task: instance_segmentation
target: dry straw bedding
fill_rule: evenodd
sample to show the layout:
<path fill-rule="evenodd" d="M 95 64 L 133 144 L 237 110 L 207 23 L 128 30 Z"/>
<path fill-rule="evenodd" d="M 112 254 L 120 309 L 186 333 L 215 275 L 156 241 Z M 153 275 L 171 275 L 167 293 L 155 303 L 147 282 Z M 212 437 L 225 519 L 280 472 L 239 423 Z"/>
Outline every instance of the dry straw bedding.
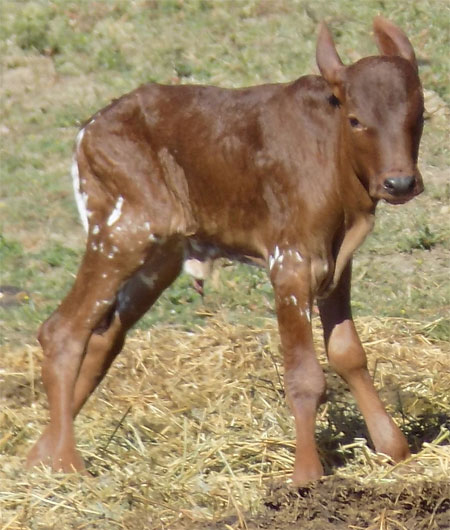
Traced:
<path fill-rule="evenodd" d="M 45 468 L 27 472 L 23 469 L 24 456 L 48 417 L 39 374 L 41 350 L 34 346 L 1 352 L 0 469 L 0 527 L 5 529 L 96 528 L 107 529 L 162 528 L 213 528 L 253 528 L 267 501 L 287 479 L 293 465 L 293 422 L 284 399 L 281 358 L 275 320 L 266 319 L 256 328 L 228 323 L 226 311 L 205 317 L 205 326 L 188 331 L 161 326 L 148 331 L 135 331 L 102 385 L 83 410 L 76 424 L 79 446 L 92 476 L 50 474 Z M 356 323 L 369 355 L 370 368 L 391 412 L 410 438 L 421 443 L 410 462 L 393 467 L 384 456 L 374 454 L 363 439 L 364 427 L 346 388 L 327 370 L 330 402 L 320 409 L 318 427 L 319 448 L 330 476 L 321 483 L 327 486 L 334 479 L 379 493 L 379 487 L 425 484 L 437 491 L 435 506 L 421 528 L 439 528 L 450 510 L 447 483 L 450 473 L 449 429 L 450 381 L 448 344 L 430 341 L 426 336 L 430 326 L 407 320 L 363 318 Z M 379 517 L 358 528 L 409 528 L 393 507 L 387 509 L 381 502 Z M 315 322 L 318 352 L 327 371 L 321 338 Z"/>

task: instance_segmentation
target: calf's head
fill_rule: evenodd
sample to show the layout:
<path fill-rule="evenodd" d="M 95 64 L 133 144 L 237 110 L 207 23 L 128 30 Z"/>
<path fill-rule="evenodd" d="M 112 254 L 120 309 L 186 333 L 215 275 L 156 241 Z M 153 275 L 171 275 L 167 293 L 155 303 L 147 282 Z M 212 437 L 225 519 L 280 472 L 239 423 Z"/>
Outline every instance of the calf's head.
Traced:
<path fill-rule="evenodd" d="M 381 55 L 362 59 L 348 67 L 344 66 L 338 55 L 328 28 L 323 24 L 320 29 L 317 47 L 317 63 L 323 77 L 330 85 L 334 96 L 333 103 L 340 107 L 341 119 L 341 155 L 347 157 L 354 171 L 367 190 L 372 199 L 376 201 L 382 199 L 394 204 L 406 202 L 423 191 L 423 183 L 417 164 L 419 146 L 423 125 L 423 95 L 414 50 L 406 35 L 392 23 L 381 17 L 376 17 L 374 21 L 375 38 Z"/>

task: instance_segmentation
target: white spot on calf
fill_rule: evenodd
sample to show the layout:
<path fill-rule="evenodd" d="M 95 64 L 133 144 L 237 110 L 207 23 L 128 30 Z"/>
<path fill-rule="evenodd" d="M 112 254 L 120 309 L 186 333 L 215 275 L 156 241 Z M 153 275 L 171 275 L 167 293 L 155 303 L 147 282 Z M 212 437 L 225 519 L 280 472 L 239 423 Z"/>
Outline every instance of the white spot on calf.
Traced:
<path fill-rule="evenodd" d="M 284 298 L 284 303 L 287 305 L 297 306 L 298 305 L 298 301 L 295 295 L 289 295 Z"/>
<path fill-rule="evenodd" d="M 111 300 L 105 299 L 97 301 L 96 300 L 95 306 L 98 307 L 102 306 L 109 305 L 111 304 Z"/>
<path fill-rule="evenodd" d="M 296 251 L 295 250 L 295 255 L 298 262 L 303 262 L 303 257 L 301 256 L 300 252 Z"/>
<path fill-rule="evenodd" d="M 308 321 L 311 322 L 311 312 L 309 307 L 306 307 L 305 310 L 305 315 Z"/>
<path fill-rule="evenodd" d="M 80 187 L 80 180 L 78 164 L 75 154 L 73 158 L 71 170 L 73 185 L 74 194 L 77 207 L 82 225 L 86 232 L 88 231 L 88 218 L 87 201 L 88 197 L 86 193 L 82 193 Z M 79 136 L 80 134 L 83 130 L 79 132 Z"/>
<path fill-rule="evenodd" d="M 81 184 L 86 185 L 86 179 L 82 179 L 80 184 L 80 177 L 77 156 L 81 146 L 85 133 L 87 127 L 92 124 L 95 120 L 91 120 L 87 126 L 79 130 L 76 139 L 76 147 L 74 156 L 72 162 L 71 171 L 73 183 L 74 194 L 77 207 L 82 225 L 86 232 L 88 232 L 89 226 L 88 220 L 92 213 L 87 207 L 88 197 L 87 193 L 81 191 Z"/>
<path fill-rule="evenodd" d="M 309 306 L 307 304 L 303 310 L 300 306 L 298 310 L 300 316 L 303 317 L 307 317 L 305 318 L 309 321 L 307 322 L 311 322 L 311 312 Z"/>
<path fill-rule="evenodd" d="M 284 253 L 282 253 L 276 260 L 279 265 L 281 265 L 283 263 L 284 257 Z"/>
<path fill-rule="evenodd" d="M 274 250 L 274 254 L 273 256 L 276 261 L 278 259 L 280 255 L 280 251 L 278 246 L 276 246 Z"/>
<path fill-rule="evenodd" d="M 118 252 L 119 252 L 119 248 L 118 247 L 113 245 L 111 248 L 110 252 L 107 254 L 107 258 L 109 259 L 113 259 Z"/>
<path fill-rule="evenodd" d="M 120 218 L 122 210 L 122 207 L 124 200 L 122 196 L 120 196 L 117 200 L 114 208 L 107 220 L 107 226 L 111 226 Z"/>
<path fill-rule="evenodd" d="M 275 264 L 280 258 L 280 250 L 278 246 L 275 246 L 275 248 L 272 255 L 269 256 L 269 268 L 271 271 Z M 281 258 L 281 260 L 279 263 L 281 264 L 283 260 L 283 258 Z"/>
<path fill-rule="evenodd" d="M 92 233 L 93 235 L 97 235 L 100 231 L 100 229 L 98 225 L 95 225 L 92 229 Z"/>
<path fill-rule="evenodd" d="M 78 152 L 79 149 L 81 145 L 85 132 L 85 128 L 83 128 L 79 130 L 79 131 L 76 138 L 76 151 Z"/>
<path fill-rule="evenodd" d="M 295 262 L 299 263 L 303 262 L 303 258 L 299 251 L 291 249 L 280 251 L 280 247 L 276 246 L 272 255 L 269 256 L 269 269 L 272 270 L 275 265 L 279 265 L 281 269 L 285 259 L 290 258 L 291 260 L 295 260 Z"/>
<path fill-rule="evenodd" d="M 139 277 L 140 281 L 145 285 L 150 288 L 153 288 L 158 278 L 157 274 L 152 274 L 148 275 L 143 272 L 142 271 L 139 275 Z"/>

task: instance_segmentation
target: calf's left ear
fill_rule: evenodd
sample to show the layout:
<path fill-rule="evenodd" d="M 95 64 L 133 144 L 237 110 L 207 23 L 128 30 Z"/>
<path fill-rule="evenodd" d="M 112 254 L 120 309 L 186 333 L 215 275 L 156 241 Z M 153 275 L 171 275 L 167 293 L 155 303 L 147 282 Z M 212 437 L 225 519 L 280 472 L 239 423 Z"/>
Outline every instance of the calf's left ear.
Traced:
<path fill-rule="evenodd" d="M 320 25 L 319 29 L 316 52 L 316 61 L 322 76 L 330 85 L 335 96 L 340 101 L 342 101 L 343 95 L 342 85 L 344 78 L 345 67 L 342 62 L 336 50 L 332 36 L 326 24 L 323 21 Z"/>
<path fill-rule="evenodd" d="M 381 16 L 374 17 L 373 26 L 375 40 L 380 51 L 384 55 L 395 56 L 399 56 L 404 58 L 411 62 L 417 72 L 418 70 L 417 63 L 414 50 L 407 36 L 403 31 L 388 20 Z"/>
<path fill-rule="evenodd" d="M 340 83 L 342 80 L 342 74 L 345 68 L 336 50 L 331 33 L 326 24 L 322 22 L 319 27 L 316 54 L 316 61 L 319 69 L 323 77 L 329 84 L 334 85 Z"/>

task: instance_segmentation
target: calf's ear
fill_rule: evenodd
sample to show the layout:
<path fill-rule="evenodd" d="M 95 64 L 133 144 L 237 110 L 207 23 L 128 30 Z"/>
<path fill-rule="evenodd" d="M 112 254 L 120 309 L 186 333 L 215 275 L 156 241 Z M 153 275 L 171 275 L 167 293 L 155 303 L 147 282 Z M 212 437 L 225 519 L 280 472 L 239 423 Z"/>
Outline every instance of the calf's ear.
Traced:
<path fill-rule="evenodd" d="M 343 79 L 343 73 L 345 68 L 336 50 L 332 36 L 326 24 L 322 22 L 319 27 L 318 38 L 316 52 L 316 62 L 322 76 L 333 88 L 333 92 L 338 92 L 338 87 L 341 83 Z M 338 93 L 334 94 L 339 97 Z"/>
<path fill-rule="evenodd" d="M 399 56 L 404 58 L 411 62 L 417 72 L 418 69 L 414 49 L 405 33 L 390 21 L 381 16 L 378 16 L 374 18 L 373 24 L 375 40 L 380 51 L 383 55 L 394 56 Z"/>

